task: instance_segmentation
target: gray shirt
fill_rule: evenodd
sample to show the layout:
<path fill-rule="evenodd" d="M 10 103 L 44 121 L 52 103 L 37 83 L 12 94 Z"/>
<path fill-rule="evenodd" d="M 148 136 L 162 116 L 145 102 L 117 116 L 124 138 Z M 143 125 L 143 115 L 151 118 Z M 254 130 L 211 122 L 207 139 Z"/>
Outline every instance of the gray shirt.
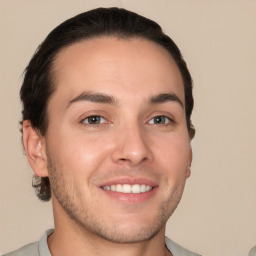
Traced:
<path fill-rule="evenodd" d="M 252 248 L 249 253 L 249 256 L 256 256 L 256 246 Z"/>
<path fill-rule="evenodd" d="M 51 256 L 48 246 L 47 241 L 47 237 L 51 234 L 52 234 L 54 230 L 53 229 L 46 231 L 41 239 L 37 242 L 32 243 L 24 246 L 19 249 L 19 250 L 5 254 L 5 255 L 2 256 Z M 166 237 L 165 240 L 166 246 L 173 255 L 174 256 L 201 256 L 183 248 Z"/>

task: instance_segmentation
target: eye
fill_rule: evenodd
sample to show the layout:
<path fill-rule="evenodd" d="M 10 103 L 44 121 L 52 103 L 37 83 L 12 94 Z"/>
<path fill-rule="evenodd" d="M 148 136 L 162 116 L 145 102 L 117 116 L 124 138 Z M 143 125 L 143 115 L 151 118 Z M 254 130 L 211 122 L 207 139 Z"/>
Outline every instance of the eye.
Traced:
<path fill-rule="evenodd" d="M 92 116 L 86 117 L 86 118 L 82 120 L 82 124 L 83 123 L 90 125 L 93 125 L 102 124 L 107 122 L 105 118 L 101 116 L 93 115 Z"/>
<path fill-rule="evenodd" d="M 152 118 L 149 122 L 149 124 L 153 124 L 156 125 L 160 124 L 160 125 L 164 124 L 163 125 L 167 124 L 172 123 L 172 120 L 169 118 L 165 116 L 156 116 Z"/>

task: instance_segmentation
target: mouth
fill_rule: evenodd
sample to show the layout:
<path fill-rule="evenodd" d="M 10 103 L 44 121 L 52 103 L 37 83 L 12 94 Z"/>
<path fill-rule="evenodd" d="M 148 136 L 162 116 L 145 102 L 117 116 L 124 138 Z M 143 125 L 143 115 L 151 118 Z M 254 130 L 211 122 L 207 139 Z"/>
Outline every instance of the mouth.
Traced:
<path fill-rule="evenodd" d="M 110 185 L 101 187 L 103 190 L 117 192 L 127 194 L 135 194 L 144 193 L 152 190 L 153 188 L 152 186 L 144 184 L 132 184 L 134 185 L 128 184 L 116 184 L 114 185 Z"/>
<path fill-rule="evenodd" d="M 133 178 L 128 178 L 122 177 L 124 178 L 120 178 L 112 180 L 100 185 L 101 190 L 105 193 L 105 195 L 121 203 L 135 204 L 144 202 L 150 199 L 151 198 L 153 198 L 157 191 L 158 185 L 154 182 L 147 179 L 141 178 L 131 179 Z"/>

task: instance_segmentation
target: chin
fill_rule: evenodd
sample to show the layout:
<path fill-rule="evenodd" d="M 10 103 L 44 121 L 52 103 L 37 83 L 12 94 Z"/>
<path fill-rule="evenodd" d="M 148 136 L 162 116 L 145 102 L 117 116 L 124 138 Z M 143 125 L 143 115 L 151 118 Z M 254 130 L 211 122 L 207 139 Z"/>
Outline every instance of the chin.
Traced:
<path fill-rule="evenodd" d="M 99 218 L 93 218 L 86 216 L 90 218 L 82 219 L 80 218 L 79 224 L 83 231 L 87 233 L 87 235 L 94 237 L 98 237 L 110 242 L 115 243 L 137 243 L 145 241 L 150 240 L 154 237 L 160 232 L 164 232 L 167 219 L 168 219 L 166 215 L 160 214 L 156 215 L 152 215 L 146 216 L 146 214 L 140 215 L 133 215 L 133 217 L 122 217 L 113 215 L 106 218 L 103 216 L 96 216 Z"/>
<path fill-rule="evenodd" d="M 113 243 L 137 243 L 150 240 L 158 234 L 164 228 L 164 224 L 160 229 L 160 227 L 156 228 L 151 226 L 143 227 L 137 228 L 139 227 L 128 227 L 120 229 L 120 228 L 114 230 L 109 229 L 108 231 L 102 232 L 97 233 L 97 235 L 105 240 L 106 240 Z"/>

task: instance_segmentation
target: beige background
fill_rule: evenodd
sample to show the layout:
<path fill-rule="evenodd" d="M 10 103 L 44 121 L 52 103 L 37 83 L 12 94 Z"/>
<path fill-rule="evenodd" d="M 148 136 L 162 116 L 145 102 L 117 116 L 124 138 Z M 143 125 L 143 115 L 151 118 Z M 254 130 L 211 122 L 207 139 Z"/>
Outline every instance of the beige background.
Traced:
<path fill-rule="evenodd" d="M 18 123 L 20 116 L 20 106 L 18 94 L 22 79 L 22 73 L 37 46 L 54 27 L 69 17 L 92 8 L 103 6 L 116 6 L 128 8 L 155 20 L 161 24 L 164 29 L 180 47 L 190 68 L 194 81 L 195 108 L 193 118 L 198 133 L 193 142 L 194 157 L 191 177 L 188 181 L 182 201 L 180 205 L 168 223 L 167 235 L 177 242 L 206 256 L 240 256 L 247 255 L 250 248 L 256 244 L 256 126 L 255 114 L 256 110 L 256 0 L 225 0 L 221 1 L 199 0 L 130 0 L 116 1 L 74 0 L 70 1 L 56 0 L 37 1 L 33 0 L 0 0 L 0 115 L 1 119 L 0 140 L 0 252 L 4 253 L 31 241 L 39 239 L 45 229 L 52 227 L 53 223 L 50 203 L 43 203 L 37 200 L 31 187 L 31 171 L 22 152 Z"/>

